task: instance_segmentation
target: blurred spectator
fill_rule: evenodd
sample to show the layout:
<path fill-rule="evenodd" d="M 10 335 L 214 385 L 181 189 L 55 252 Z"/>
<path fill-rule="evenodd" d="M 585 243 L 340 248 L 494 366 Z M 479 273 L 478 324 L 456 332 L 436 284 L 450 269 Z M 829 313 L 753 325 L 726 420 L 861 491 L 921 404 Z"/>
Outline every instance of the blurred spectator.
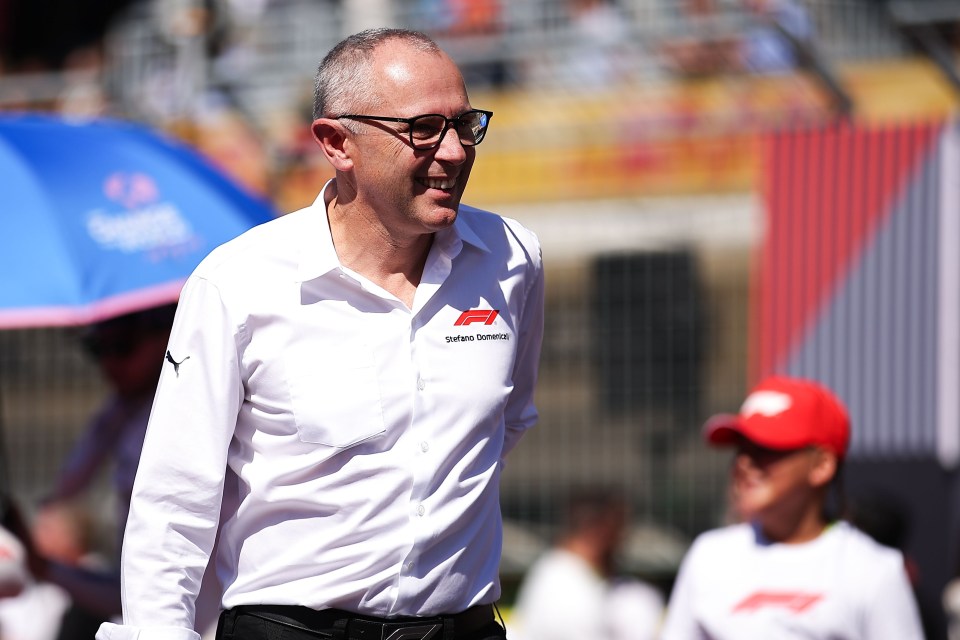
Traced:
<path fill-rule="evenodd" d="M 63 616 L 69 605 L 69 598 L 63 590 L 52 584 L 28 579 L 22 592 L 15 596 L 0 599 L 0 636 L 5 640 L 56 640 Z M 89 634 L 88 640 L 94 636 Z"/>
<path fill-rule="evenodd" d="M 110 319 L 89 327 L 82 336 L 84 346 L 98 364 L 113 393 L 83 432 L 66 458 L 49 499 L 48 510 L 61 501 L 78 498 L 87 491 L 108 464 L 113 463 L 113 490 L 116 501 L 116 549 L 119 550 L 134 480 L 153 396 L 164 358 L 175 306 L 169 305 Z M 115 561 L 104 567 L 89 567 L 51 555 L 51 546 L 40 544 L 38 550 L 47 562 L 40 576 L 60 586 L 70 595 L 73 605 L 66 617 L 61 639 L 88 637 L 87 630 L 120 614 L 120 583 Z"/>
<path fill-rule="evenodd" d="M 271 169 L 266 146 L 268 142 L 254 126 L 254 121 L 244 115 L 226 93 L 219 91 L 207 92 L 202 101 L 198 101 L 193 117 L 190 122 L 190 131 L 184 131 L 187 137 L 202 153 L 227 174 L 249 190 L 264 196 L 271 191 L 270 179 Z"/>
<path fill-rule="evenodd" d="M 69 594 L 62 588 L 47 581 L 30 578 L 21 593 L 14 597 L 0 600 L 0 636 L 5 640 L 56 640 L 64 629 L 75 630 L 74 638 L 92 638 L 98 628 L 93 623 L 77 627 L 83 620 L 65 620 L 70 604 Z M 93 523 L 89 512 L 78 503 L 64 501 L 43 506 L 34 518 L 30 533 L 34 550 L 41 556 L 69 566 L 94 566 L 98 562 L 91 553 L 93 542 Z"/>
<path fill-rule="evenodd" d="M 780 73 L 789 72 L 801 66 L 802 55 L 797 46 L 810 46 L 814 37 L 814 23 L 803 6 L 794 0 L 743 0 L 746 8 L 751 13 L 751 22 L 742 37 L 740 44 L 740 64 L 744 70 L 754 73 Z"/>
<path fill-rule="evenodd" d="M 567 507 L 563 528 L 553 548 L 540 557 L 527 574 L 521 586 L 509 631 L 509 640 L 643 640 L 655 638 L 663 610 L 663 598 L 655 588 L 638 580 L 618 575 L 616 562 L 629 522 L 629 514 L 625 499 L 615 491 L 591 489 L 578 492 Z"/>
<path fill-rule="evenodd" d="M 502 56 L 503 11 L 502 0 L 418 0 L 415 12 L 416 27 L 439 39 L 450 38 L 455 45 L 451 50 L 461 71 L 468 88 L 502 87 L 511 82 L 511 70 L 508 63 Z"/>
<path fill-rule="evenodd" d="M 736 447 L 731 476 L 732 506 L 743 522 L 699 535 L 683 561 L 669 601 L 662 640 L 701 640 L 705 638 L 840 638 L 868 640 L 921 640 L 924 634 L 901 552 L 881 545 L 840 518 L 842 498 L 840 473 L 849 441 L 849 419 L 846 409 L 828 389 L 810 380 L 773 376 L 759 384 L 745 400 L 739 415 L 715 416 L 705 427 L 705 436 L 712 445 Z"/>
<path fill-rule="evenodd" d="M 18 596 L 29 583 L 28 556 L 29 534 L 28 530 L 24 525 L 19 511 L 13 503 L 7 496 L 0 494 L 0 599 Z"/>
<path fill-rule="evenodd" d="M 36 552 L 42 556 L 69 565 L 100 565 L 104 560 L 95 552 L 96 544 L 96 528 L 94 517 L 87 506 L 80 501 L 70 500 L 61 500 L 42 505 L 33 519 L 31 530 L 31 537 Z"/>
<path fill-rule="evenodd" d="M 803 5 L 795 0 L 741 0 L 746 22 L 735 30 L 730 23 L 722 27 L 721 15 L 714 0 L 683 0 L 684 32 L 692 34 L 672 39 L 662 47 L 669 67 L 680 75 L 697 77 L 725 73 L 741 73 L 772 74 L 789 72 L 801 66 L 815 37 L 814 24 Z"/>
<path fill-rule="evenodd" d="M 176 305 L 168 305 L 109 319 L 88 328 L 82 336 L 84 347 L 96 361 L 113 393 L 82 434 L 66 458 L 56 482 L 51 499 L 74 498 L 90 487 L 97 474 L 111 459 L 114 464 L 113 487 L 117 495 L 117 523 L 125 523 L 131 490 L 139 459 L 147 418 L 164 358 Z"/>
<path fill-rule="evenodd" d="M 626 79 L 628 66 L 627 51 L 629 41 L 628 20 L 611 0 L 569 0 L 572 39 L 564 63 L 564 73 L 569 75 L 573 87 L 588 89 L 615 85 Z"/>
<path fill-rule="evenodd" d="M 467 36 L 498 32 L 499 28 L 501 8 L 499 0 L 419 0 L 418 13 L 425 26 L 437 34 L 456 36 Z"/>
<path fill-rule="evenodd" d="M 68 603 L 66 595 L 56 587 L 38 582 L 31 577 L 32 561 L 34 556 L 30 530 L 26 524 L 18 507 L 6 496 L 0 496 L 0 637 L 4 640 L 54 640 L 60 617 Z"/>
<path fill-rule="evenodd" d="M 103 54 L 99 46 L 89 46 L 76 49 L 68 55 L 64 63 L 64 71 L 67 72 L 66 84 L 58 98 L 57 110 L 67 116 L 81 118 L 90 118 L 107 114 L 108 108 L 108 100 L 103 89 Z"/>
<path fill-rule="evenodd" d="M 734 34 L 720 29 L 719 14 L 714 0 L 682 0 L 678 4 L 681 11 L 680 24 L 682 35 L 672 37 L 660 45 L 660 50 L 664 57 L 666 66 L 670 71 L 685 77 L 702 77 L 728 71 L 734 66 L 737 55 L 737 38 Z"/>

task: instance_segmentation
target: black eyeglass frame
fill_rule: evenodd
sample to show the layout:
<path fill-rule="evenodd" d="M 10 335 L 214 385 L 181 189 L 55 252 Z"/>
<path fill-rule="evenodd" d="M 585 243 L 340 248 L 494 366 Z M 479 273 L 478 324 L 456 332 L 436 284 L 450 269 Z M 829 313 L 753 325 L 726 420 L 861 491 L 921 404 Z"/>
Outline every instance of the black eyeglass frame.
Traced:
<path fill-rule="evenodd" d="M 463 141 L 456 126 L 458 140 L 465 146 L 474 146 L 479 145 L 485 137 L 493 111 L 472 109 L 452 118 L 448 118 L 439 113 L 424 114 L 408 118 L 379 116 L 356 114 L 345 114 L 331 117 L 337 119 L 369 120 L 404 123 L 408 125 L 407 136 L 412 147 L 417 150 L 430 150 L 439 146 L 449 129 L 451 124 L 460 125 L 463 117 L 469 114 L 478 113 L 486 116 L 486 123 L 481 130 L 475 141 L 471 143 Z M 413 134 L 414 130 L 414 124 L 417 120 L 428 117 L 442 118 L 445 122 L 436 140 L 427 146 L 414 140 Z"/>

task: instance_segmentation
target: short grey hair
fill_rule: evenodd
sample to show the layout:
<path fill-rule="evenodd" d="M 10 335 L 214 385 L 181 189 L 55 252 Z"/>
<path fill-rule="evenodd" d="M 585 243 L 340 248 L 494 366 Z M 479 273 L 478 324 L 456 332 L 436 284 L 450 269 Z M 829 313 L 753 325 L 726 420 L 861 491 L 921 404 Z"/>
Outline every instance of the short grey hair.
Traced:
<path fill-rule="evenodd" d="M 377 96 L 377 80 L 370 72 L 370 65 L 373 53 L 377 47 L 389 40 L 398 39 L 421 51 L 440 54 L 442 50 L 434 40 L 422 32 L 396 28 L 376 28 L 363 31 L 347 37 L 330 50 L 319 65 L 315 79 L 313 119 L 341 114 L 352 108 L 355 102 L 373 103 Z"/>

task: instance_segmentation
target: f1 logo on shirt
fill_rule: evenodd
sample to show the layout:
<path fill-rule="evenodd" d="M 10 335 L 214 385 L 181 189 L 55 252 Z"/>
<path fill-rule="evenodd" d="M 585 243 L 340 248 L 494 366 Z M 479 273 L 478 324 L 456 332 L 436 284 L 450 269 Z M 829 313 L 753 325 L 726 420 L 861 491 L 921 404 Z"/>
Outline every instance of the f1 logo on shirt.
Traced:
<path fill-rule="evenodd" d="M 455 335 L 448 335 L 444 337 L 446 343 L 469 343 L 482 342 L 490 345 L 492 341 L 511 341 L 511 334 L 506 332 L 498 332 L 494 329 L 481 329 L 473 333 L 465 332 L 459 332 Z M 468 327 L 472 324 L 477 324 L 486 327 L 492 325 L 499 316 L 499 310 L 493 309 L 471 309 L 462 312 L 454 323 L 455 327 Z"/>
<path fill-rule="evenodd" d="M 778 607 L 787 609 L 795 613 L 801 613 L 822 599 L 822 595 L 813 593 L 791 592 L 780 592 L 760 591 L 748 596 L 733 608 L 733 612 L 752 612 L 769 607 Z"/>
<path fill-rule="evenodd" d="M 458 319 L 455 321 L 454 326 L 464 326 L 480 322 L 486 325 L 491 325 L 498 316 L 499 310 L 486 310 L 476 309 L 462 312 Z"/>

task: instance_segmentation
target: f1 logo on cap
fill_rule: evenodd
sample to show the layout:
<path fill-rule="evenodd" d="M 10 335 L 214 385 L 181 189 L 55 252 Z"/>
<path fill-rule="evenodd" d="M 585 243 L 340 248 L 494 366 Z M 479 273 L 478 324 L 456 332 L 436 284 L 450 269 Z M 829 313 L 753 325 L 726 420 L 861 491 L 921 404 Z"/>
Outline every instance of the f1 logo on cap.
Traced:
<path fill-rule="evenodd" d="M 786 394 L 769 390 L 761 390 L 750 394 L 745 401 L 741 409 L 741 414 L 745 417 L 754 414 L 760 414 L 769 417 L 780 414 L 789 409 L 792 405 L 792 398 Z"/>

